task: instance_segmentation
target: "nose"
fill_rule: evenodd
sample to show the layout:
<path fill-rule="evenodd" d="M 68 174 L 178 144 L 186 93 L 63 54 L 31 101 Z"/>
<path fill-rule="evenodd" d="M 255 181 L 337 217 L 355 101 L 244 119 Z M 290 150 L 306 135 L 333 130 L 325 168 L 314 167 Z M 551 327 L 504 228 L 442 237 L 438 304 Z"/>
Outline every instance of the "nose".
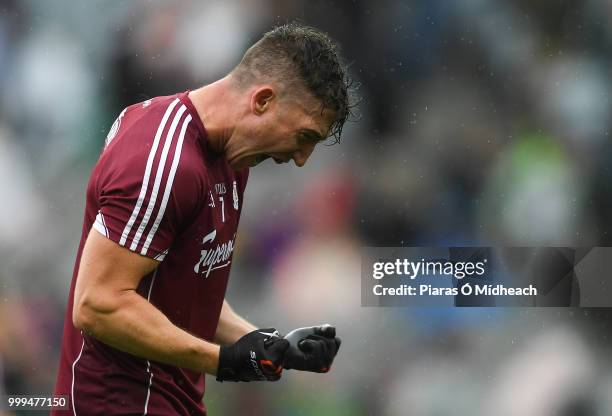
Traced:
<path fill-rule="evenodd" d="M 316 143 L 309 144 L 311 143 L 302 145 L 293 155 L 292 159 L 293 158 L 295 165 L 299 167 L 303 167 L 307 161 L 314 150 Z"/>

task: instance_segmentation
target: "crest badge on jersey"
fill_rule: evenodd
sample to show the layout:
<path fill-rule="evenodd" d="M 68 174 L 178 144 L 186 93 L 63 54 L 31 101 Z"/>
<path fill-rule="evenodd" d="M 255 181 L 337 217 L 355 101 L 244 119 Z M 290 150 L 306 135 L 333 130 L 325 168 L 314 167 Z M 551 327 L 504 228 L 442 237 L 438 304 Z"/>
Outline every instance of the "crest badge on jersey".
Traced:
<path fill-rule="evenodd" d="M 233 181 L 233 208 L 236 210 L 238 210 L 239 206 L 239 201 L 238 196 L 237 185 L 236 181 Z"/>

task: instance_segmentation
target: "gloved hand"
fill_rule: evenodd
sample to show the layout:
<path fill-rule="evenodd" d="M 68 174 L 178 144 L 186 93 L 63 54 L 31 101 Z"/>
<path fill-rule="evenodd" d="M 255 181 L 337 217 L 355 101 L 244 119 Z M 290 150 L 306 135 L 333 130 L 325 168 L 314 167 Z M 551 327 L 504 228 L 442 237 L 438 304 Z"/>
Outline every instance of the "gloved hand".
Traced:
<path fill-rule="evenodd" d="M 336 331 L 335 327 L 328 325 L 322 325 L 320 326 L 302 328 L 292 331 L 285 337 L 290 343 L 290 348 L 284 353 L 283 368 L 288 369 L 324 373 L 329 371 L 341 344 L 340 338 L 336 337 Z"/>
<path fill-rule="evenodd" d="M 221 346 L 220 351 L 217 375 L 216 381 L 276 381 L 281 378 L 282 368 L 282 360 L 285 352 L 289 347 L 289 341 L 282 338 L 276 329 L 272 328 L 254 330 L 245 335 L 234 344 L 230 346 Z"/>

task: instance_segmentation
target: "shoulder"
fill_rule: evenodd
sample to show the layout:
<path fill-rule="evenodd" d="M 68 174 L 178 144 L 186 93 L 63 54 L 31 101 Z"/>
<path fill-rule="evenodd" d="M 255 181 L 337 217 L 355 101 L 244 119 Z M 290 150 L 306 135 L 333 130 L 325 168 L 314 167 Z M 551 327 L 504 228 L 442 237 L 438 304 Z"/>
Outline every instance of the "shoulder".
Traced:
<path fill-rule="evenodd" d="M 110 130 L 99 162 L 109 178 L 129 175 L 140 176 L 143 180 L 167 177 L 183 177 L 197 172 L 197 155 L 193 155 L 193 136 L 196 130 L 192 127 L 192 116 L 186 107 L 176 96 L 158 97 L 126 108 L 122 111 Z"/>
<path fill-rule="evenodd" d="M 185 107 L 180 101 L 177 95 L 152 98 L 140 103 L 134 104 L 123 109 L 111 127 L 105 141 L 104 153 L 111 151 L 115 148 L 119 148 L 123 151 L 130 149 L 134 151 L 150 149 L 154 144 L 165 141 L 166 137 L 172 138 L 181 132 L 179 124 L 187 119 L 188 115 Z"/>

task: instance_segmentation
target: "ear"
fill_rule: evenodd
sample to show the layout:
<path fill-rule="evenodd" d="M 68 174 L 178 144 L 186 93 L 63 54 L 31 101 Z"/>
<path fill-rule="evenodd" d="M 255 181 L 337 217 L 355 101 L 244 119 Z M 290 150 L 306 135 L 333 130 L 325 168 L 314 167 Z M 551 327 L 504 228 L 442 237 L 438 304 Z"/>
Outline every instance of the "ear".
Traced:
<path fill-rule="evenodd" d="M 251 109 L 254 114 L 260 115 L 267 111 L 271 107 L 274 100 L 276 96 L 274 89 L 270 86 L 263 86 L 256 89 L 253 93 L 251 97 Z"/>

